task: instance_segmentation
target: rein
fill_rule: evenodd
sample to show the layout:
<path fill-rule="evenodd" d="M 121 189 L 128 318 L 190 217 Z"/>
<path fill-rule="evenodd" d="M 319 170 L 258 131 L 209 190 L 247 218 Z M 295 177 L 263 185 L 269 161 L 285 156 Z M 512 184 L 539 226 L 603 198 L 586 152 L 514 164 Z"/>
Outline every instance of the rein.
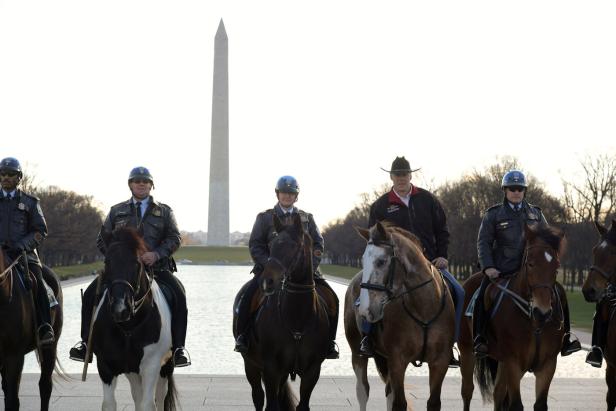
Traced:
<path fill-rule="evenodd" d="M 8 297 L 9 304 L 12 300 L 13 294 L 13 282 L 12 268 L 16 266 L 20 259 L 24 258 L 24 254 L 20 254 L 1 274 L 0 272 L 0 285 L 4 284 L 5 280 L 10 280 L 9 289 L 9 299 Z M 26 273 L 26 278 L 29 273 Z"/>
<path fill-rule="evenodd" d="M 116 280 L 112 281 L 110 286 L 110 290 L 117 285 L 123 285 L 127 287 L 130 291 L 133 297 L 132 314 L 133 316 L 137 314 L 144 304 L 148 296 L 151 292 L 154 274 L 149 272 L 149 270 L 147 270 L 142 262 L 140 262 L 140 268 L 138 277 L 137 282 L 137 286 L 136 291 L 130 282 L 126 280 Z M 144 274 L 146 276 L 147 284 L 147 288 L 142 297 L 135 301 L 135 296 L 139 294 L 141 287 L 141 280 Z M 109 295 L 110 298 L 111 291 Z"/>

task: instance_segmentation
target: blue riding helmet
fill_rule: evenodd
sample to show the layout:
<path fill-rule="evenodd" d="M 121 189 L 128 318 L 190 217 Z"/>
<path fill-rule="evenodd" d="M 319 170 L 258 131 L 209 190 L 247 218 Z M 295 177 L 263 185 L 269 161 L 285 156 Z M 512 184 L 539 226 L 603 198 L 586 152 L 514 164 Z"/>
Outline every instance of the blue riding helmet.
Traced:
<path fill-rule="evenodd" d="M 502 177 L 501 187 L 503 190 L 508 187 L 512 187 L 514 186 L 527 188 L 527 183 L 525 175 L 521 171 L 517 170 L 510 170 Z"/>
<path fill-rule="evenodd" d="M 140 166 L 132 169 L 130 173 L 128 178 L 128 182 L 131 182 L 131 180 L 139 178 L 149 180 L 153 185 L 153 178 L 151 174 L 147 168 L 145 167 Z"/>
<path fill-rule="evenodd" d="M 23 175 L 20 163 L 19 162 L 16 158 L 10 157 L 9 157 L 2 159 L 0 162 L 0 172 L 5 171 L 12 171 L 18 173 L 20 179 Z"/>
<path fill-rule="evenodd" d="M 276 193 L 282 192 L 283 193 L 291 193 L 298 194 L 300 190 L 299 191 L 299 186 L 297 181 L 294 177 L 286 175 L 279 178 L 276 185 L 275 189 Z"/>

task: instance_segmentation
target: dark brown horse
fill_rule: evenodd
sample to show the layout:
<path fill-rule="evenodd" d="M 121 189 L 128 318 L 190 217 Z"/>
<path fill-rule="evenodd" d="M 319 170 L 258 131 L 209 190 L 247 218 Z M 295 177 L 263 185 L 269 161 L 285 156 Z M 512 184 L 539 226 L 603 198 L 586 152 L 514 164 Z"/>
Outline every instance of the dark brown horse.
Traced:
<path fill-rule="evenodd" d="M 22 256 L 9 266 L 6 265 L 4 252 L 0 252 L 0 370 L 2 378 L 2 387 L 4 394 L 5 410 L 18 410 L 20 405 L 18 394 L 25 355 L 37 348 L 35 329 L 36 316 L 34 311 L 32 293 L 36 293 L 36 287 L 44 287 L 44 284 L 37 284 L 33 275 L 25 281 L 15 266 L 21 265 L 25 256 Z M 55 334 L 55 342 L 51 345 L 42 346 L 38 350 L 41 373 L 39 381 L 39 389 L 41 405 L 41 410 L 48 410 L 52 387 L 52 374 L 56 363 L 57 343 L 60 337 L 63 323 L 62 302 L 62 292 L 58 278 L 50 269 L 44 266 L 42 271 L 44 279 L 52 289 L 59 304 L 51 309 L 52 326 Z M 26 289 L 25 285 L 30 280 L 32 284 L 33 290 Z"/>
<path fill-rule="evenodd" d="M 606 373 L 606 381 L 608 388 L 606 400 L 608 405 L 607 409 L 613 411 L 616 407 L 616 299 L 616 220 L 613 220 L 609 230 L 600 224 L 595 222 L 601 237 L 598 244 L 593 249 L 593 264 L 585 281 L 582 290 L 585 299 L 589 302 L 600 303 L 596 315 L 600 316 L 603 323 L 607 325 L 604 355 L 607 364 Z"/>
<path fill-rule="evenodd" d="M 440 396 L 442 384 L 448 368 L 454 336 L 454 308 L 452 299 L 441 275 L 423 255 L 420 242 L 414 235 L 402 229 L 378 223 L 369 230 L 357 229 L 368 242 L 363 258 L 363 270 L 354 277 L 346 291 L 344 320 L 346 336 L 352 352 L 352 364 L 357 378 L 356 392 L 361 411 L 365 411 L 369 393 L 367 374 L 368 359 L 359 355 L 361 321 L 375 322 L 371 335 L 375 352 L 374 360 L 380 375 L 386 386 L 387 410 L 407 410 L 404 382 L 406 368 L 410 362 L 417 364 L 425 361 L 429 366 L 430 396 L 427 403 L 427 410 L 439 410 L 441 406 Z"/>
<path fill-rule="evenodd" d="M 502 281 L 493 282 L 486 290 L 484 304 L 489 313 L 498 304 L 498 308 L 488 322 L 487 333 L 489 349 L 489 357 L 475 361 L 473 353 L 472 324 L 469 317 L 463 322 L 459 345 L 461 353 L 462 392 L 465 410 L 469 410 L 474 387 L 472 375 L 474 370 L 484 400 L 494 400 L 494 410 L 523 410 L 520 392 L 520 380 L 526 372 L 533 372 L 536 378 L 536 393 L 535 410 L 547 410 L 548 392 L 555 370 L 564 335 L 563 322 L 566 300 L 564 289 L 556 280 L 563 233 L 555 228 L 540 226 L 525 229 L 526 242 L 522 265 L 518 273 L 509 280 L 508 286 Z M 466 307 L 481 282 L 483 273 L 476 273 L 465 282 Z"/>
<path fill-rule="evenodd" d="M 304 231 L 299 215 L 294 213 L 292 224 L 282 224 L 276 215 L 272 216 L 277 236 L 270 245 L 270 257 L 260 278 L 260 286 L 267 298 L 257 314 L 250 338 L 249 351 L 243 355 L 246 375 L 252 389 L 252 396 L 256 411 L 263 410 L 264 394 L 261 384 L 263 380 L 267 402 L 266 410 L 308 410 L 311 394 L 320 376 L 321 365 L 327 353 L 329 340 L 328 332 L 329 322 L 325 303 L 315 287 L 312 262 L 313 242 L 308 233 Z M 295 408 L 295 399 L 288 382 L 289 374 L 293 380 L 296 374 L 301 377 L 299 405 Z M 241 294 L 236 297 L 236 304 Z"/>

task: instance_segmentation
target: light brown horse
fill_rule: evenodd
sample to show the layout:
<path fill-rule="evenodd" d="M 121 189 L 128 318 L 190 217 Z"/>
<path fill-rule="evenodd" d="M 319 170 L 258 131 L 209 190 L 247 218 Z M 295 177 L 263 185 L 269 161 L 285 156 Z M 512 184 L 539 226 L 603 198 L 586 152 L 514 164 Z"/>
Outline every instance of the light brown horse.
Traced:
<path fill-rule="evenodd" d="M 526 372 L 534 372 L 536 379 L 536 393 L 535 410 L 547 410 L 547 400 L 548 392 L 555 370 L 564 335 L 563 322 L 566 299 L 563 288 L 556 280 L 563 233 L 555 228 L 543 226 L 530 228 L 525 226 L 526 242 L 522 265 L 518 273 L 511 278 L 507 288 L 503 281 L 493 282 L 486 290 L 484 304 L 489 313 L 500 300 L 496 311 L 488 321 L 487 332 L 489 357 L 475 361 L 473 353 L 472 324 L 469 317 L 462 322 L 459 346 L 461 355 L 462 393 L 465 410 L 469 410 L 474 387 L 473 369 L 484 400 L 494 400 L 494 410 L 523 410 L 520 392 L 520 380 Z M 465 282 L 466 306 L 481 282 L 483 273 L 476 273 Z"/>
<path fill-rule="evenodd" d="M 616 407 L 616 307 L 615 303 L 616 293 L 616 220 L 613 220 L 609 230 L 596 221 L 595 224 L 601 236 L 599 242 L 593 249 L 593 264 L 585 281 L 582 290 L 585 299 L 589 302 L 594 302 L 599 304 L 596 315 L 600 316 L 603 323 L 607 324 L 605 348 L 603 353 L 607 363 L 606 374 L 606 381 L 608 388 L 606 399 L 608 410 L 613 411 Z"/>
<path fill-rule="evenodd" d="M 35 316 L 31 292 L 36 293 L 36 288 L 31 291 L 26 288 L 22 279 L 15 266 L 5 264 L 5 257 L 4 252 L 0 250 L 0 368 L 4 397 L 5 410 L 19 410 L 20 404 L 18 394 L 25 355 L 37 347 L 35 331 Z M 51 316 L 55 337 L 54 344 L 39 347 L 39 358 L 41 369 L 41 375 L 39 381 L 39 387 L 41 410 L 48 411 L 52 387 L 52 374 L 56 363 L 57 343 L 60 337 L 63 323 L 62 310 L 62 290 L 55 274 L 48 268 L 43 266 L 43 277 L 52 289 L 59 303 L 51 311 Z M 43 287 L 45 285 L 33 283 L 32 287 Z M 16 264 L 20 264 L 25 257 L 20 257 Z"/>
<path fill-rule="evenodd" d="M 368 242 L 363 257 L 363 270 L 354 277 L 346 291 L 344 320 L 346 336 L 352 352 L 352 362 L 356 377 L 356 394 L 361 410 L 365 411 L 369 393 L 367 374 L 368 359 L 359 355 L 361 321 L 367 321 L 373 324 L 371 336 L 375 353 L 374 359 L 381 378 L 386 385 L 387 409 L 398 411 L 407 409 L 404 387 L 405 370 L 410 362 L 418 363 L 425 362 L 429 365 L 430 396 L 427 403 L 427 410 L 439 410 L 441 405 L 440 397 L 442 384 L 448 368 L 454 336 L 454 305 L 440 272 L 424 257 L 420 241 L 412 234 L 400 228 L 378 223 L 369 230 L 357 229 Z"/>

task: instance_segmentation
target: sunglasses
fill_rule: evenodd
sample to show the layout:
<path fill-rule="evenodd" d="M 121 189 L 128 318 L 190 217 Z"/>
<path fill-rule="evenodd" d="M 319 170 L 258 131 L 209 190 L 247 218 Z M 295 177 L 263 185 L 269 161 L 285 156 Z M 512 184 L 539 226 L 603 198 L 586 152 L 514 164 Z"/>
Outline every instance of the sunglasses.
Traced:
<path fill-rule="evenodd" d="M 134 178 L 136 179 L 132 179 L 131 182 L 137 184 L 145 184 L 150 183 L 150 180 L 146 179 Z"/>
<path fill-rule="evenodd" d="M 2 171 L 4 172 L 0 172 L 0 176 L 5 177 L 14 177 L 18 175 L 18 173 L 16 172 L 8 172 Z"/>
<path fill-rule="evenodd" d="M 519 187 L 515 186 L 517 187 L 507 187 L 508 190 L 512 192 L 521 192 L 525 191 L 525 188 L 523 187 Z"/>

